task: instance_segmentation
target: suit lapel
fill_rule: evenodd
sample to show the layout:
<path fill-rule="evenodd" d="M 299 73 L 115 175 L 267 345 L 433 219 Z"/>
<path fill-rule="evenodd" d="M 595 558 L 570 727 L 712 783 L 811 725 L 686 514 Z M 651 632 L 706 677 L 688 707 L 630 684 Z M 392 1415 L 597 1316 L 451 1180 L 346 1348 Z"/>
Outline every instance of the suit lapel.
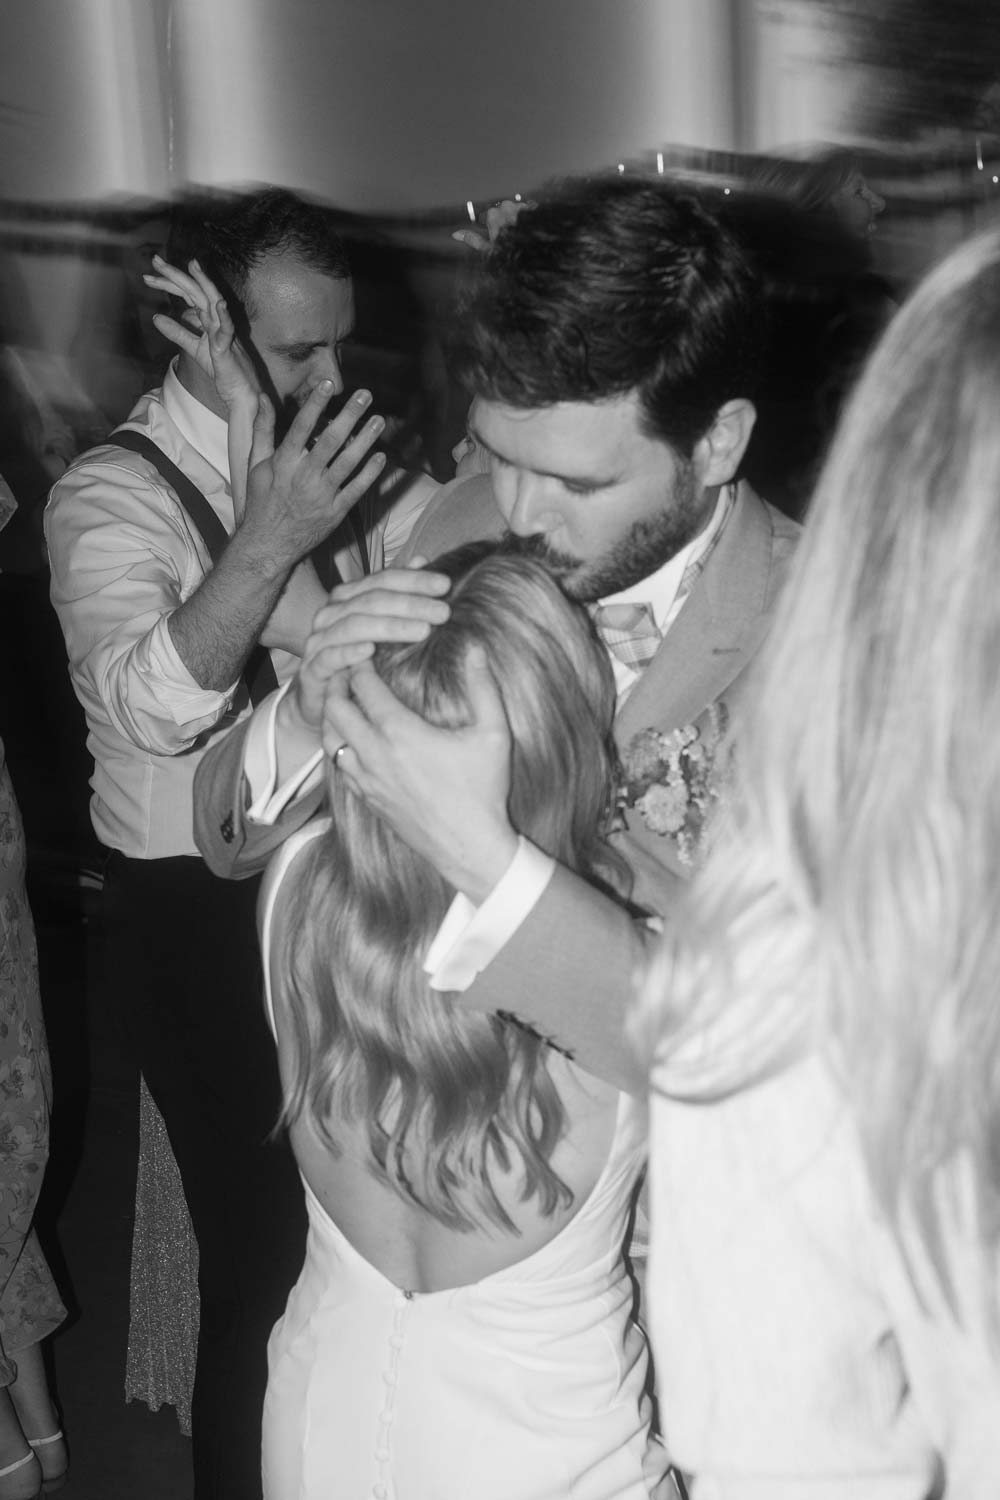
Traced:
<path fill-rule="evenodd" d="M 683 608 L 616 719 L 615 736 L 622 747 L 642 728 L 653 726 L 673 728 L 695 721 L 708 705 L 723 694 L 756 651 L 767 629 L 773 542 L 772 524 L 765 506 L 744 483 L 728 523 Z"/>
<path fill-rule="evenodd" d="M 615 735 L 622 746 L 640 729 L 651 726 L 671 728 L 695 721 L 708 705 L 723 694 L 757 650 L 769 624 L 768 606 L 773 589 L 773 527 L 767 508 L 744 482 L 727 524 L 679 616 L 616 719 Z M 495 505 L 488 476 L 478 476 L 450 484 L 430 503 L 399 562 L 416 552 L 432 558 L 466 541 L 502 534 L 503 522 Z"/>

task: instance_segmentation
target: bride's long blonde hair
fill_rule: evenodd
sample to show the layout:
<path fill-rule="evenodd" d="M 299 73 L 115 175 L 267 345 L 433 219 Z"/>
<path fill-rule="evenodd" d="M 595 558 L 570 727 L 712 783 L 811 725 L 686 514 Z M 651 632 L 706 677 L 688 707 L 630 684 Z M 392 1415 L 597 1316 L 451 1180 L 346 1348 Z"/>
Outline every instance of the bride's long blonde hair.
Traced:
<path fill-rule="evenodd" d="M 736 784 L 730 810 L 673 926 L 646 998 L 661 1045 L 655 1081 L 674 1097 L 718 1095 L 743 1087 L 797 1047 L 823 1047 L 853 1111 L 872 1182 L 891 1224 L 912 1223 L 946 1294 L 952 1294 L 941 1234 L 953 1209 L 939 1191 L 957 1163 L 971 1164 L 978 1237 L 987 1262 L 1000 1242 L 1000 234 L 993 231 L 953 253 L 920 287 L 884 335 L 849 405 L 820 481 L 792 579 L 759 664 L 751 712 L 738 740 Z"/>
<path fill-rule="evenodd" d="M 464 1013 L 461 998 L 431 992 L 421 964 L 453 897 L 453 890 L 332 772 L 327 780 L 332 826 L 293 867 L 274 914 L 276 997 L 292 1018 L 292 1058 L 283 1119 L 289 1126 L 306 1114 L 336 1153 L 339 1125 L 362 1121 L 367 1131 L 371 1171 L 453 1228 L 470 1228 L 487 1221 L 515 1230 L 494 1188 L 493 1173 L 522 1163 L 524 1201 L 537 1194 L 543 1212 L 551 1213 L 571 1195 L 549 1163 L 566 1121 L 549 1075 L 545 1042 L 513 1020 Z M 613 793 L 609 737 L 616 696 L 610 666 L 585 614 L 566 599 L 541 565 L 478 545 L 434 562 L 435 570 L 451 574 L 450 619 L 417 645 L 380 647 L 374 660 L 380 675 L 402 701 L 437 725 L 458 726 L 469 721 L 465 663 L 471 645 L 482 646 L 508 721 L 512 739 L 510 813 L 515 828 L 568 867 L 620 890 L 625 868 L 601 838 Z"/>

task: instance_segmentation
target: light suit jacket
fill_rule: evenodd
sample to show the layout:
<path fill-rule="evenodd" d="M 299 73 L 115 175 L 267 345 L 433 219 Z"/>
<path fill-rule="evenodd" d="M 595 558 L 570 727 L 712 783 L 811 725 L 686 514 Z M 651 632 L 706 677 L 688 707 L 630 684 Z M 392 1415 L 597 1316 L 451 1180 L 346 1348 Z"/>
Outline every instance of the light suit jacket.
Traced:
<path fill-rule="evenodd" d="M 484 1012 L 500 1010 L 521 1014 L 569 1050 L 583 1067 L 619 1086 L 636 1088 L 636 1070 L 622 1024 L 650 938 L 622 907 L 561 866 L 557 868 L 548 888 L 521 927 L 465 994 L 464 1003 Z M 620 750 L 644 728 L 667 732 L 703 720 L 712 704 L 723 702 L 737 725 L 749 667 L 766 634 L 801 529 L 741 484 L 734 509 L 679 615 L 622 708 L 614 728 Z M 248 827 L 243 821 L 242 750 L 245 728 L 241 725 L 205 755 L 195 785 L 195 834 L 200 849 L 216 873 L 240 877 L 259 870 L 274 848 L 316 811 L 320 793 L 292 808 L 271 828 Z M 432 558 L 459 544 L 503 531 L 486 477 L 448 485 L 426 510 L 404 553 Z M 651 832 L 635 809 L 626 814 L 627 829 L 613 836 L 634 872 L 633 900 L 644 909 L 665 917 L 686 874 L 671 837 Z"/>

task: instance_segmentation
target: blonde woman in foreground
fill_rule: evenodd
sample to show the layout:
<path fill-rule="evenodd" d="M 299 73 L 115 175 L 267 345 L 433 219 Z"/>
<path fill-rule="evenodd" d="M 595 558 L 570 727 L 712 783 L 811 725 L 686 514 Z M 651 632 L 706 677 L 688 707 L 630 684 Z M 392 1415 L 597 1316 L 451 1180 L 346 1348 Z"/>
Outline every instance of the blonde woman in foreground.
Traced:
<path fill-rule="evenodd" d="M 292 836 L 271 865 L 261 903 L 262 943 L 291 1140 L 305 1186 L 310 1226 L 305 1267 L 271 1339 L 263 1445 L 264 1491 L 269 1500 L 373 1496 L 393 1500 L 637 1500 L 667 1492 L 666 1457 L 649 1433 L 646 1342 L 631 1318 L 632 1289 L 621 1257 L 628 1211 L 645 1148 L 643 1110 L 509 1018 L 464 1014 L 460 998 L 430 990 L 429 972 L 443 980 L 437 933 L 455 894 L 354 792 L 335 758 L 328 777 L 328 816 Z M 615 695 L 610 665 L 585 616 L 534 562 L 473 547 L 435 562 L 452 580 L 449 619 L 418 644 L 377 648 L 374 667 L 399 697 L 435 723 L 457 727 L 481 713 L 484 678 L 496 684 L 511 737 L 511 817 L 523 835 L 586 877 L 621 888 L 624 868 L 601 839 L 613 789 L 608 747 Z"/>
<path fill-rule="evenodd" d="M 657 1048 L 651 1087 L 652 1248 L 648 1284 L 654 1355 L 667 1441 L 697 1500 L 811 1500 L 997 1496 L 1000 1484 L 1000 626 L 1000 235 L 990 232 L 952 254 L 921 286 L 885 334 L 848 409 L 821 479 L 794 575 L 761 664 L 753 721 L 743 726 L 732 806 L 656 966 L 642 1017 Z"/>

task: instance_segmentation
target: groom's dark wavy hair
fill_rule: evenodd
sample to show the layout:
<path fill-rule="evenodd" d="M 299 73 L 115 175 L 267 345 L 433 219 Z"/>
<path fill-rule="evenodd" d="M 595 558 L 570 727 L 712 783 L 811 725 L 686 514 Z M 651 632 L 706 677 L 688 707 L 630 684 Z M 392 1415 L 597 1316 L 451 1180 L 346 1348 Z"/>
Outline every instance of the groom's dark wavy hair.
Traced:
<path fill-rule="evenodd" d="M 336 279 L 350 279 L 351 269 L 347 248 L 336 228 L 330 211 L 285 189 L 272 187 L 232 196 L 195 199 L 174 205 L 167 259 L 184 269 L 194 256 L 223 293 L 237 322 L 241 313 L 250 320 L 256 311 L 247 301 L 250 273 L 267 255 L 288 255 L 310 268 Z"/>
<path fill-rule="evenodd" d="M 690 188 L 659 178 L 614 177 L 565 179 L 501 232 L 490 252 L 481 256 L 461 301 L 452 347 L 454 371 L 468 394 L 523 409 L 544 408 L 563 401 L 594 402 L 638 391 L 646 432 L 688 457 L 724 402 L 735 397 L 754 397 L 764 334 L 763 304 L 754 271 L 740 243 Z"/>

